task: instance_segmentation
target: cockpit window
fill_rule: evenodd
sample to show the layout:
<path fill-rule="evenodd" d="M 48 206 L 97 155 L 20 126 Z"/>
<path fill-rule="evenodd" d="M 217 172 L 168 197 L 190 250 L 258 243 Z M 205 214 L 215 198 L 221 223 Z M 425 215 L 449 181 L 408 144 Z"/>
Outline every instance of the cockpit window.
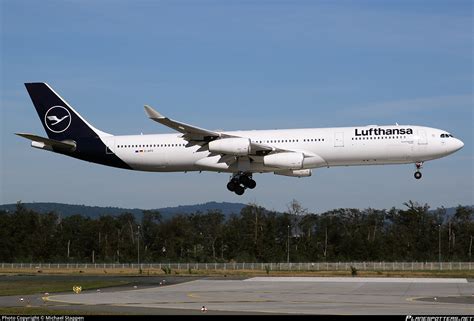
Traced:
<path fill-rule="evenodd" d="M 442 138 L 446 138 L 453 137 L 453 135 L 445 133 L 444 133 L 439 136 Z"/>

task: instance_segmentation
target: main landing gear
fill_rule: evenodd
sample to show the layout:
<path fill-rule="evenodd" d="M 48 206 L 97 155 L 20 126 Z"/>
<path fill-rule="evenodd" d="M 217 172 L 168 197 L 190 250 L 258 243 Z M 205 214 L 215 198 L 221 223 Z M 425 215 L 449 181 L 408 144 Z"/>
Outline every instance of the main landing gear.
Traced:
<path fill-rule="evenodd" d="M 235 173 L 230 180 L 227 185 L 227 189 L 232 192 L 234 192 L 238 195 L 243 195 L 246 188 L 252 189 L 256 187 L 256 182 L 252 179 L 252 175 L 251 174 L 241 173 Z"/>
<path fill-rule="evenodd" d="M 424 162 L 418 162 L 416 163 L 415 164 L 416 168 L 416 172 L 414 173 L 414 177 L 417 179 L 421 179 L 422 175 L 422 173 L 420 171 L 421 167 L 422 169 L 423 163 Z"/>

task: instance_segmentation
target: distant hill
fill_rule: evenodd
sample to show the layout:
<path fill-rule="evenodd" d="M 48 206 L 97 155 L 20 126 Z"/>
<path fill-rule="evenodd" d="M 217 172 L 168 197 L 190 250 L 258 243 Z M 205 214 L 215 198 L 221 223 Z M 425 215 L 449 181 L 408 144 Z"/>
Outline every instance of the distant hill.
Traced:
<path fill-rule="evenodd" d="M 62 217 L 66 217 L 78 214 L 92 218 L 96 218 L 102 215 L 109 215 L 116 216 L 125 213 L 132 213 L 139 221 L 142 218 L 144 209 L 133 208 L 105 207 L 81 205 L 75 205 L 59 203 L 43 202 L 23 203 L 21 204 L 27 208 L 42 213 L 54 212 L 61 215 Z M 154 209 L 150 210 L 160 212 L 163 218 L 166 219 L 178 214 L 190 214 L 199 212 L 206 213 L 211 210 L 219 210 L 227 217 L 233 214 L 239 214 L 246 205 L 241 203 L 217 202 L 207 202 L 207 203 L 191 205 L 182 205 L 175 207 L 169 207 Z M 14 211 L 17 204 L 5 204 L 0 206 L 0 210 Z M 456 207 L 446 208 L 447 219 L 456 213 Z M 437 209 L 431 209 L 431 213 Z"/>
<path fill-rule="evenodd" d="M 115 216 L 124 213 L 130 213 L 140 220 L 143 214 L 143 209 L 133 208 L 133 209 L 114 207 L 106 207 L 79 205 L 75 205 L 59 203 L 42 202 L 34 203 L 22 203 L 22 205 L 29 209 L 42 213 L 54 212 L 64 217 L 66 217 L 78 214 L 92 218 L 96 218 L 102 215 L 111 215 Z M 165 219 L 177 214 L 189 214 L 199 212 L 205 213 L 210 210 L 219 210 L 226 216 L 233 214 L 239 214 L 242 208 L 246 206 L 245 204 L 224 202 L 209 202 L 203 204 L 189 205 L 152 209 L 154 211 L 159 211 Z M 0 210 L 13 211 L 15 210 L 17 204 L 5 204 L 0 206 Z"/>
<path fill-rule="evenodd" d="M 187 213 L 185 214 L 200 212 L 205 213 L 210 210 L 220 210 L 224 215 L 228 216 L 232 214 L 239 214 L 242 209 L 248 205 L 240 203 L 218 202 L 208 202 L 203 204 L 189 205 L 185 205 L 174 207 L 169 207 L 157 209 L 162 215 L 170 215 L 182 213 Z"/>

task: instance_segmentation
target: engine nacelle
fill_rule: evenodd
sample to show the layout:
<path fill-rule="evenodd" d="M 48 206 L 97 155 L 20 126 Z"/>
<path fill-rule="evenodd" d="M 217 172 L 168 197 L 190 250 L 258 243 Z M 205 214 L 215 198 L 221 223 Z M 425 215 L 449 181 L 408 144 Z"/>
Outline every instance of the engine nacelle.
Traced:
<path fill-rule="evenodd" d="M 304 155 L 302 153 L 292 152 L 286 152 L 282 153 L 278 153 L 269 155 L 263 157 L 263 161 L 264 165 L 270 167 L 274 167 L 288 169 L 301 169 L 303 166 Z"/>
<path fill-rule="evenodd" d="M 251 146 L 250 139 L 246 138 L 223 138 L 225 139 L 220 139 L 209 142 L 208 147 L 209 151 L 214 153 L 234 155 L 237 156 L 245 156 L 250 154 Z"/>
<path fill-rule="evenodd" d="M 314 156 L 306 157 L 304 160 L 303 164 L 303 168 L 312 168 L 328 166 L 325 160 L 319 156 L 317 155 L 312 155 Z"/>
<path fill-rule="evenodd" d="M 274 174 L 279 175 L 295 177 L 309 177 L 313 174 L 312 173 L 311 169 L 304 169 L 300 170 L 291 170 L 275 171 Z"/>

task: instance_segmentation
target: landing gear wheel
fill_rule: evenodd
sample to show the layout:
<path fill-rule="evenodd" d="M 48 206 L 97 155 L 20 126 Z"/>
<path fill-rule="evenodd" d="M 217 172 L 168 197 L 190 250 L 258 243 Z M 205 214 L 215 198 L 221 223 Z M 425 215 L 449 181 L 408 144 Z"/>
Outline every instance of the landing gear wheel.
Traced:
<path fill-rule="evenodd" d="M 235 184 L 233 181 L 229 181 L 231 182 L 228 182 L 227 187 L 228 190 L 232 192 L 236 191 L 235 190 L 236 185 Z"/>
<path fill-rule="evenodd" d="M 422 173 L 418 171 L 414 173 L 414 177 L 417 179 L 421 179 L 422 175 Z"/>
<path fill-rule="evenodd" d="M 255 180 L 252 179 L 251 178 L 246 186 L 247 187 L 250 189 L 254 189 L 256 187 L 256 183 Z"/>
<path fill-rule="evenodd" d="M 239 180 L 240 184 L 241 184 L 246 187 L 248 187 L 248 185 L 251 179 L 247 176 L 245 175 L 241 175 L 243 176 L 240 176 Z"/>
<path fill-rule="evenodd" d="M 245 188 L 243 186 L 239 185 L 238 184 L 235 188 L 234 192 L 238 195 L 242 195 L 244 194 Z"/>
<path fill-rule="evenodd" d="M 236 193 L 238 195 L 243 195 L 245 191 L 245 189 L 250 188 L 248 189 L 253 189 L 256 187 L 256 183 L 252 178 L 252 174 L 250 173 L 239 172 L 233 174 L 230 180 L 227 184 L 227 189 L 232 192 Z"/>

